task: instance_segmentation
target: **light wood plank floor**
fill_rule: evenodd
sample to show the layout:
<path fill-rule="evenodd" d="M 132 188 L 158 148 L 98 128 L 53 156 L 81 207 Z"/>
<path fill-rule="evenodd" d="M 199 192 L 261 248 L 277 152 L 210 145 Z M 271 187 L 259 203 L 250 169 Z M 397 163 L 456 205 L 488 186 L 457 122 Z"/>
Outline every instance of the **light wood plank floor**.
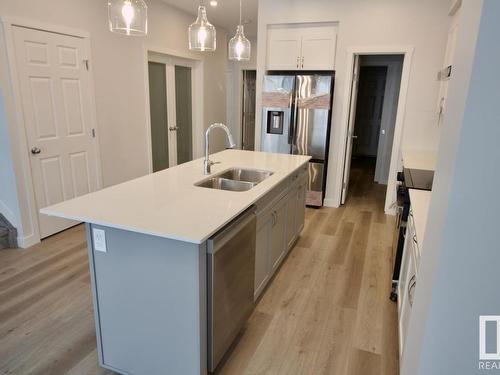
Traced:
<path fill-rule="evenodd" d="M 393 218 L 383 214 L 385 187 L 373 183 L 373 171 L 366 173 L 366 165 L 353 166 L 350 194 L 346 205 L 339 209 L 307 209 L 305 228 L 301 237 L 259 302 L 244 331 L 221 367 L 219 374 L 269 374 L 398 375 L 397 318 L 396 305 L 389 300 L 392 262 L 391 249 Z M 83 225 L 77 226 L 45 240 L 40 244 L 27 250 L 0 250 L 0 374 L 112 374 L 98 367 Z"/>

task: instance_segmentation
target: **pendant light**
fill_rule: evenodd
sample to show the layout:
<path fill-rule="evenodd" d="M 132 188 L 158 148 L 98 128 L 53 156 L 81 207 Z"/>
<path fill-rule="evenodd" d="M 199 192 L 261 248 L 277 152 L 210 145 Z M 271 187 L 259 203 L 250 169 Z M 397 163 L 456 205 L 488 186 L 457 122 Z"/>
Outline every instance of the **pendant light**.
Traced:
<path fill-rule="evenodd" d="M 244 28 L 242 22 L 242 0 L 240 0 L 239 6 L 240 4 L 239 22 L 236 33 L 234 37 L 230 39 L 228 48 L 229 52 L 229 59 L 239 61 L 246 61 L 250 60 L 251 45 L 249 40 L 245 37 L 244 32 Z"/>
<path fill-rule="evenodd" d="M 147 4 L 142 0 L 108 0 L 108 14 L 109 28 L 111 32 L 119 33 L 129 35 L 142 36 L 147 35 Z"/>
<path fill-rule="evenodd" d="M 206 13 L 206 9 L 202 1 L 198 8 L 198 13 L 197 18 L 194 23 L 190 25 L 188 30 L 189 38 L 189 49 L 193 51 L 216 51 L 216 30 L 214 26 L 208 21 Z"/>

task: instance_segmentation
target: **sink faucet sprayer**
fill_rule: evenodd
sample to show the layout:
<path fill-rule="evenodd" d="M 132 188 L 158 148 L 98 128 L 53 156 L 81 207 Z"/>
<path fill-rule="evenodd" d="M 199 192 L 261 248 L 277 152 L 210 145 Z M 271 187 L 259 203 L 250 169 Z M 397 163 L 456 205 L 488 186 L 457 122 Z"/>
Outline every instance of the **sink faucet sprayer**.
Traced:
<path fill-rule="evenodd" d="M 235 143 L 232 135 L 228 127 L 221 123 L 212 123 L 207 129 L 205 133 L 205 154 L 203 174 L 207 175 L 211 173 L 211 165 L 217 163 L 209 160 L 209 134 L 213 129 L 218 128 L 223 129 L 226 133 L 229 144 L 229 148 L 233 148 L 236 147 L 236 143 Z"/>

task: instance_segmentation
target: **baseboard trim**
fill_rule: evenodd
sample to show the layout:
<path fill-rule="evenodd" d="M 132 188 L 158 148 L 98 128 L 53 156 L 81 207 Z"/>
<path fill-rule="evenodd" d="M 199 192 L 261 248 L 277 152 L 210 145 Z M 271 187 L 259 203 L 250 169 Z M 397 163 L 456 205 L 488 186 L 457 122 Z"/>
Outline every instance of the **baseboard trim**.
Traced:
<path fill-rule="evenodd" d="M 386 208 L 385 210 L 385 214 L 388 215 L 395 216 L 396 214 L 396 210 L 393 206 L 392 208 Z"/>
<path fill-rule="evenodd" d="M 35 234 L 32 234 L 28 236 L 19 236 L 17 237 L 18 247 L 24 249 L 28 248 L 40 242 L 40 239 L 35 236 Z"/>
<path fill-rule="evenodd" d="M 334 199 L 326 198 L 324 200 L 324 206 L 328 207 L 337 208 L 339 207 L 338 202 L 337 203 Z"/>

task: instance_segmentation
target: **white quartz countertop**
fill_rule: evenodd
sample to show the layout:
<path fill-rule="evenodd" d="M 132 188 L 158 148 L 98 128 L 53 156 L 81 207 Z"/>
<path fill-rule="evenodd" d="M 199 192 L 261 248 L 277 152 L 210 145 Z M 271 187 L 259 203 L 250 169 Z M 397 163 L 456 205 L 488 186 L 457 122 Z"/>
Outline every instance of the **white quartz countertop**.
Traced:
<path fill-rule="evenodd" d="M 431 196 L 432 192 L 423 190 L 409 189 L 410 198 L 411 206 L 417 239 L 420 248 L 423 242 L 425 231 L 427 223 L 427 219 L 430 201 Z"/>
<path fill-rule="evenodd" d="M 437 151 L 428 151 L 407 149 L 403 149 L 402 152 L 403 166 L 406 168 L 412 169 L 429 170 L 433 171 L 436 169 L 437 157 Z"/>
<path fill-rule="evenodd" d="M 209 156 L 211 160 L 221 162 L 212 166 L 212 175 L 234 167 L 272 171 L 274 174 L 246 192 L 225 191 L 194 186 L 194 184 L 208 177 L 203 174 L 203 162 L 202 158 L 120 184 L 39 210 L 44 214 L 173 239 L 194 243 L 202 243 L 309 160 L 310 156 L 278 154 L 237 150 L 226 150 Z"/>

